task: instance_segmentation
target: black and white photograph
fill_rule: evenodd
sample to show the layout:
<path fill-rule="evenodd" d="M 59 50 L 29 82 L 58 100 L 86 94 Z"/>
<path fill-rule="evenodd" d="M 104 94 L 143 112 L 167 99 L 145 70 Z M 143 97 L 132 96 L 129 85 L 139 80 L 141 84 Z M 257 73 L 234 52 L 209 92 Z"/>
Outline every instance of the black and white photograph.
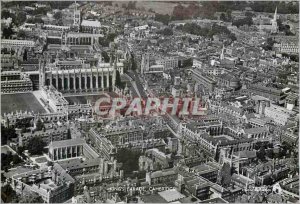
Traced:
<path fill-rule="evenodd" d="M 299 1 L 157 1 L 144 0 L 136 1 L 50 1 L 46 0 L 32 1 L 1 0 L 1 199 L 1 203 L 119 203 L 164 203 L 175 204 L 194 203 L 299 203 Z"/>

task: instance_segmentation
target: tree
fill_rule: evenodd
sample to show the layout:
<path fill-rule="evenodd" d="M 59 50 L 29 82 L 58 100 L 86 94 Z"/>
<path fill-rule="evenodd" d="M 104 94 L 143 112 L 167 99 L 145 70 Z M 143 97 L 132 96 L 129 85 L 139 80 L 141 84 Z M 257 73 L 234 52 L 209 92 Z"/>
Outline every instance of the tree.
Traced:
<path fill-rule="evenodd" d="M 14 166 L 15 165 L 18 164 L 22 162 L 22 159 L 17 155 L 16 154 L 14 155 L 10 152 L 6 153 L 8 154 L 2 153 L 1 156 L 1 170 L 4 170 L 6 168 L 11 168 L 11 167 L 12 162 Z"/>
<path fill-rule="evenodd" d="M 275 42 L 273 39 L 274 38 L 267 38 L 267 39 L 263 46 L 261 47 L 265 50 L 272 50 L 273 46 Z"/>
<path fill-rule="evenodd" d="M 4 145 L 8 143 L 6 142 L 12 138 L 16 138 L 18 135 L 16 133 L 15 129 L 12 127 L 4 127 L 2 124 L 1 127 L 1 144 Z"/>
<path fill-rule="evenodd" d="M 71 134 L 71 132 L 69 128 L 67 131 L 67 139 L 72 139 Z"/>
<path fill-rule="evenodd" d="M 12 22 L 17 26 L 19 26 L 23 24 L 26 20 L 26 14 L 27 16 L 26 12 L 18 12 L 16 16 L 14 17 Z"/>
<path fill-rule="evenodd" d="M 231 21 L 232 19 L 231 13 L 232 13 L 230 9 L 229 8 L 226 12 L 227 17 L 227 21 Z"/>
<path fill-rule="evenodd" d="M 11 17 L 11 13 L 7 10 L 2 10 L 1 15 L 1 19 L 6 19 Z"/>
<path fill-rule="evenodd" d="M 1 187 L 1 199 L 6 203 L 16 203 L 17 198 L 17 194 L 16 193 L 9 184 L 7 184 Z"/>
<path fill-rule="evenodd" d="M 28 141 L 28 143 L 27 148 L 29 153 L 33 155 L 38 155 L 42 154 L 43 151 L 45 146 L 46 146 L 46 143 L 42 140 L 43 139 L 37 136 L 34 137 L 30 138 Z"/>
<path fill-rule="evenodd" d="M 245 11 L 245 16 L 250 17 L 254 17 L 256 15 L 251 12 L 247 11 L 246 13 Z"/>
<path fill-rule="evenodd" d="M 266 152 L 266 156 L 271 159 L 275 158 L 274 157 L 274 153 L 273 149 L 268 149 Z"/>
<path fill-rule="evenodd" d="M 57 20 L 63 19 L 62 18 L 62 12 L 58 11 L 59 12 L 57 12 L 52 16 Z"/>
<path fill-rule="evenodd" d="M 232 41 L 236 41 L 237 39 L 234 33 L 231 33 L 229 36 L 229 37 L 231 40 Z"/>
<path fill-rule="evenodd" d="M 249 26 L 253 25 L 253 22 L 252 17 L 248 16 L 246 18 L 240 19 L 233 22 L 232 25 L 239 27 L 244 25 L 248 25 Z"/>
<path fill-rule="evenodd" d="M 110 61 L 110 58 L 105 50 L 104 52 L 103 50 L 102 55 L 103 59 L 104 57 L 104 62 L 107 63 Z"/>
<path fill-rule="evenodd" d="M 44 125 L 44 123 L 40 120 L 42 119 L 38 119 L 36 123 L 36 130 L 39 131 L 43 129 Z"/>
<path fill-rule="evenodd" d="M 136 62 L 133 54 L 131 54 L 131 63 L 132 67 L 131 65 L 131 70 L 137 70 L 137 63 Z"/>
<path fill-rule="evenodd" d="M 220 20 L 224 21 L 228 21 L 227 20 L 225 13 L 221 13 L 220 18 Z"/>
<path fill-rule="evenodd" d="M 193 62 L 192 58 L 188 58 L 190 59 L 185 59 L 183 62 L 182 67 L 185 67 L 183 68 L 188 67 L 189 67 L 193 66 Z"/>
<path fill-rule="evenodd" d="M 178 26 L 177 29 L 178 29 L 191 34 L 196 35 L 212 38 L 214 36 L 212 35 L 221 34 L 230 35 L 231 33 L 228 29 L 228 28 L 224 26 L 220 26 L 216 24 L 213 24 L 210 29 L 205 27 L 203 28 L 195 23 L 187 23 L 183 26 Z"/>
<path fill-rule="evenodd" d="M 118 70 L 116 70 L 116 80 L 115 85 L 120 88 L 123 89 L 124 88 L 124 84 L 121 80 L 120 74 Z"/>
<path fill-rule="evenodd" d="M 30 195 L 27 195 L 20 198 L 19 203 L 44 203 L 44 201 L 41 196 L 34 192 L 30 193 Z"/>
<path fill-rule="evenodd" d="M 230 166 L 229 163 L 224 163 L 220 171 L 219 180 L 222 186 L 227 187 L 230 185 L 231 181 L 231 171 L 232 171 Z"/>
<path fill-rule="evenodd" d="M 27 23 L 37 24 L 35 23 L 43 24 L 44 22 L 41 18 L 37 17 L 33 18 L 31 18 L 27 20 Z"/>
<path fill-rule="evenodd" d="M 27 50 L 25 48 L 23 55 L 23 61 L 27 61 Z"/>
<path fill-rule="evenodd" d="M 173 30 L 170 28 L 166 28 L 157 32 L 159 33 L 157 34 L 163 34 L 161 35 L 169 36 L 173 35 Z"/>
<path fill-rule="evenodd" d="M 261 160 L 261 161 L 265 161 L 267 159 L 265 158 L 266 154 L 265 147 L 263 146 L 261 146 L 259 150 L 257 152 L 257 158 Z"/>
<path fill-rule="evenodd" d="M 17 35 L 18 39 L 25 39 L 26 35 L 25 31 L 21 30 L 20 30 Z"/>
<path fill-rule="evenodd" d="M 113 42 L 117 35 L 117 33 L 109 33 L 106 38 L 108 41 L 109 42 Z"/>
<path fill-rule="evenodd" d="M 122 167 L 122 168 L 124 171 L 125 176 L 134 176 L 133 173 L 133 171 L 137 171 L 139 170 L 139 166 L 138 162 L 140 155 L 141 157 L 141 152 L 130 149 L 122 148 L 118 150 L 116 156 L 117 161 L 123 164 Z"/>
<path fill-rule="evenodd" d="M 9 39 L 14 33 L 12 29 L 12 28 L 11 24 L 9 27 L 5 27 L 3 30 L 3 36 L 5 39 Z"/>
<path fill-rule="evenodd" d="M 168 24 L 170 20 L 170 16 L 168 14 L 164 15 L 160 14 L 156 14 L 155 17 L 155 19 L 154 20 L 162 23 L 166 25 L 168 25 Z"/>
<path fill-rule="evenodd" d="M 120 6 L 124 9 L 126 9 L 127 8 L 126 3 L 124 3 Z"/>

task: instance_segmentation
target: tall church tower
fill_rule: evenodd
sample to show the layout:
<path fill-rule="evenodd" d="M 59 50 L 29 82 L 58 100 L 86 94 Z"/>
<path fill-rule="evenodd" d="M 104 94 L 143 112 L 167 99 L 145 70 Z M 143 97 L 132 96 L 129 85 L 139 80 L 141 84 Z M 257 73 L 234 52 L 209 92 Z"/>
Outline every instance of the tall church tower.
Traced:
<path fill-rule="evenodd" d="M 277 7 L 276 7 L 273 19 L 272 20 L 272 28 L 271 32 L 273 33 L 277 33 L 278 32 L 277 17 Z"/>
<path fill-rule="evenodd" d="M 80 25 L 80 21 L 81 15 L 80 17 L 81 13 L 80 15 L 80 10 L 77 10 L 77 2 L 75 1 L 74 16 L 74 20 L 73 25 L 75 26 L 79 26 Z"/>
<path fill-rule="evenodd" d="M 224 49 L 225 51 L 224 44 L 222 50 L 220 57 L 220 60 L 224 60 Z"/>

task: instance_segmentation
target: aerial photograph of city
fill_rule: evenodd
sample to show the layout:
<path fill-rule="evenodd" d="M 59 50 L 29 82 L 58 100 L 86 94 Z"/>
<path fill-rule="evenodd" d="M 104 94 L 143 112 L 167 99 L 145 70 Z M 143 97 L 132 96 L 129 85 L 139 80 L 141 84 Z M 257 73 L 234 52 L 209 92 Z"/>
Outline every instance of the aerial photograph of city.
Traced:
<path fill-rule="evenodd" d="M 173 203 L 299 203 L 299 1 L 87 1 L 23 1 L 1 0 L 1 203 Z"/>

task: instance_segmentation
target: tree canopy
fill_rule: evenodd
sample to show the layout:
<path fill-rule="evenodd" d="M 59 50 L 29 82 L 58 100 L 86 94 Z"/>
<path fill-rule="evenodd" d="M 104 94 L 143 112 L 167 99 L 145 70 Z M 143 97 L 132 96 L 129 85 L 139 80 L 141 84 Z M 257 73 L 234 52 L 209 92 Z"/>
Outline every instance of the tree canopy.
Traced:
<path fill-rule="evenodd" d="M 219 177 L 221 185 L 225 187 L 229 186 L 231 182 L 231 173 L 232 171 L 230 166 L 229 163 L 224 163 L 220 171 L 220 179 Z"/>
<path fill-rule="evenodd" d="M 41 137 L 36 136 L 31 138 L 30 138 L 28 142 L 27 148 L 29 153 L 34 155 L 38 155 L 42 154 L 43 150 L 46 145 L 46 144 L 42 139 Z"/>
<path fill-rule="evenodd" d="M 11 162 L 13 165 L 18 164 L 22 162 L 22 159 L 16 154 L 13 155 L 10 151 L 8 154 L 6 154 L 2 153 L 1 156 L 1 170 L 4 170 L 6 168 L 10 168 L 11 166 Z"/>
<path fill-rule="evenodd" d="M 162 23 L 166 25 L 168 25 L 168 24 L 170 21 L 170 17 L 167 13 L 166 15 L 161 14 L 157 14 L 156 13 L 155 18 L 154 20 Z"/>
<path fill-rule="evenodd" d="M 1 187 L 1 199 L 6 203 L 17 203 L 17 195 L 16 193 L 9 184 L 7 184 Z"/>
<path fill-rule="evenodd" d="M 123 163 L 122 168 L 124 171 L 125 176 L 131 176 L 133 172 L 133 171 L 137 171 L 139 170 L 139 166 L 138 162 L 140 155 L 141 157 L 141 152 L 132 150 L 130 149 L 122 148 L 117 151 L 116 157 L 117 161 Z"/>
<path fill-rule="evenodd" d="M 31 195 L 24 196 L 20 198 L 19 203 L 44 203 L 44 201 L 40 195 L 34 192 L 32 193 L 29 194 Z"/>
<path fill-rule="evenodd" d="M 59 12 L 57 12 L 52 16 L 57 20 L 58 20 L 62 18 L 62 12 L 58 11 Z"/>
<path fill-rule="evenodd" d="M 39 131 L 43 129 L 44 127 L 44 123 L 40 120 L 42 119 L 38 119 L 36 123 L 36 130 Z"/>
<path fill-rule="evenodd" d="M 106 51 L 102 51 L 102 57 L 104 58 L 104 62 L 107 63 L 110 61 L 110 57 L 108 55 Z"/>
<path fill-rule="evenodd" d="M 158 34 L 163 34 L 161 35 L 169 36 L 173 35 L 173 30 L 170 28 L 168 27 L 162 30 L 158 31 Z"/>
<path fill-rule="evenodd" d="M 202 27 L 195 23 L 187 23 L 183 26 L 181 25 L 176 28 L 178 29 L 188 33 L 195 35 L 212 38 L 214 36 L 212 35 L 221 34 L 225 34 L 229 36 L 233 35 L 232 34 L 225 26 L 220 26 L 216 24 L 215 24 L 210 28 L 206 27 Z"/>
<path fill-rule="evenodd" d="M 43 24 L 44 22 L 41 18 L 37 17 L 33 18 L 27 19 L 27 23 L 31 23 L 34 24 L 38 23 Z"/>
<path fill-rule="evenodd" d="M 5 39 L 9 39 L 14 33 L 13 29 L 12 31 L 12 26 L 11 25 L 8 27 L 4 27 L 2 31 L 3 32 L 3 36 Z"/>
<path fill-rule="evenodd" d="M 116 80 L 115 85 L 120 88 L 123 89 L 125 86 L 123 82 L 122 83 L 120 73 L 117 69 L 116 71 Z"/>
<path fill-rule="evenodd" d="M 265 161 L 266 159 L 266 154 L 265 147 L 263 146 L 261 146 L 259 150 L 257 152 L 257 158 L 261 160 L 261 161 Z"/>
<path fill-rule="evenodd" d="M 240 19 L 233 22 L 232 25 L 239 27 L 244 25 L 248 25 L 249 26 L 253 25 L 253 22 L 252 17 L 248 16 L 246 18 Z"/>
<path fill-rule="evenodd" d="M 12 127 L 4 127 L 2 124 L 1 127 L 1 144 L 4 145 L 8 143 L 6 142 L 12 138 L 16 138 L 17 136 L 15 129 Z"/>

